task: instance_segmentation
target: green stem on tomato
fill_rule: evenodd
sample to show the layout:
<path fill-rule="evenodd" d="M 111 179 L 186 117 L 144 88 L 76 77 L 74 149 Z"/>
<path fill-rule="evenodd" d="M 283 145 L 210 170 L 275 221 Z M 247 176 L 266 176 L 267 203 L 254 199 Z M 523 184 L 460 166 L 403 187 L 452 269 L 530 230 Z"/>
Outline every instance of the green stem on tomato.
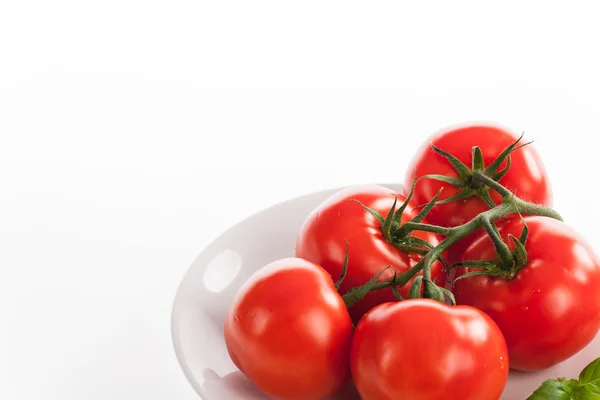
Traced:
<path fill-rule="evenodd" d="M 514 259 L 510 249 L 507 244 L 503 241 L 497 228 L 495 224 L 491 222 L 488 218 L 482 218 L 481 222 L 483 227 L 492 241 L 496 250 L 496 253 L 502 265 L 506 268 L 511 268 L 514 264 Z"/>
<path fill-rule="evenodd" d="M 474 171 L 473 180 L 486 185 L 501 195 L 503 200 L 502 204 L 496 206 L 480 214 L 472 220 L 462 225 L 450 228 L 427 224 L 408 222 L 402 226 L 402 234 L 407 235 L 414 231 L 423 231 L 439 233 L 446 236 L 439 244 L 428 251 L 421 260 L 410 269 L 401 274 L 396 275 L 391 279 L 375 283 L 370 285 L 369 292 L 389 287 L 393 285 L 402 286 L 406 284 L 420 272 L 423 271 L 423 281 L 431 281 L 431 266 L 447 250 L 455 243 L 478 229 L 485 228 L 489 231 L 495 233 L 493 222 L 512 214 L 519 213 L 523 215 L 544 216 L 562 221 L 560 214 L 545 206 L 527 202 L 517 197 L 505 187 L 480 171 Z"/>
<path fill-rule="evenodd" d="M 446 236 L 450 235 L 452 231 L 452 228 L 442 227 L 443 226 L 432 225 L 424 223 L 417 223 L 410 221 L 404 223 L 401 227 L 398 232 L 398 236 L 403 237 L 407 236 L 411 232 L 416 230 L 421 231 L 437 233 Z"/>

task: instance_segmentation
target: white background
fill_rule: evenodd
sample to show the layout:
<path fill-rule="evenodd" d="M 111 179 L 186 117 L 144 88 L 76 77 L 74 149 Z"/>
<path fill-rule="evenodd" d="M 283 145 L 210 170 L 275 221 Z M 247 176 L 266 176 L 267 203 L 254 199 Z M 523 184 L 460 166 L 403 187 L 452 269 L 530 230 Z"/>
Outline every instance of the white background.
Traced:
<path fill-rule="evenodd" d="M 593 146 L 600 131 L 600 27 L 594 2 L 503 1 L 494 6 L 479 1 L 425 2 L 333 0 L 260 1 L 0 0 L 0 399 L 84 399 L 196 399 L 180 370 L 171 347 L 169 316 L 176 289 L 189 264 L 212 239 L 235 222 L 269 205 L 310 191 L 352 183 L 401 181 L 412 153 L 429 134 L 448 125 L 473 120 L 497 121 L 536 140 L 554 184 L 557 208 L 600 249 L 600 236 L 591 229 L 600 214 L 596 209 L 598 149 Z"/>

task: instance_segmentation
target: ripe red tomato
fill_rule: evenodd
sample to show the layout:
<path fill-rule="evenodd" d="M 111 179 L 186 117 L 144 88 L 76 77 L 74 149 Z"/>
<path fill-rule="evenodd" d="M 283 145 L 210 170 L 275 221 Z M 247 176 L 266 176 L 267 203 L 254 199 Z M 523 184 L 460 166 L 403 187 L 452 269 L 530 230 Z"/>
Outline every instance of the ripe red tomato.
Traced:
<path fill-rule="evenodd" d="M 296 249 L 296 256 L 319 264 L 330 273 L 333 278 L 337 280 L 341 274 L 345 257 L 346 245 L 345 239 L 348 239 L 349 260 L 346 277 L 339 289 L 340 294 L 345 294 L 349 290 L 365 283 L 388 266 L 393 266 L 382 274 L 378 281 L 392 278 L 395 270 L 400 274 L 415 265 L 421 257 L 414 253 L 407 253 L 395 247 L 386 240 L 381 231 L 381 223 L 353 199 L 377 211 L 385 218 L 394 203 L 394 194 L 398 199 L 397 209 L 404 201 L 405 197 L 385 187 L 373 185 L 349 187 L 340 191 L 329 198 L 312 212 L 303 224 L 298 237 Z M 391 288 L 374 291 L 348 309 L 355 324 L 369 310 L 378 304 L 397 300 Z M 424 239 L 435 247 L 441 238 L 436 234 L 424 232 L 414 232 L 412 236 Z M 432 275 L 443 286 L 444 278 L 441 262 L 435 262 L 432 269 Z M 415 217 L 417 213 L 410 204 L 404 211 L 402 221 L 405 222 Z M 401 295 L 407 296 L 410 283 L 399 289 Z"/>
<path fill-rule="evenodd" d="M 482 151 L 485 166 L 490 165 L 505 148 L 515 142 L 518 136 L 500 127 L 480 124 L 482 125 L 469 125 L 448 129 L 435 134 L 426 142 L 416 154 L 407 171 L 405 179 L 405 190 L 410 189 L 415 172 L 417 177 L 432 174 L 436 174 L 457 177 L 457 173 L 447 159 L 433 150 L 431 144 L 453 155 L 471 169 L 472 163 L 472 146 L 479 146 Z M 511 153 L 511 168 L 499 182 L 524 200 L 551 207 L 552 199 L 551 188 L 544 167 L 538 154 L 531 144 Z M 490 208 L 479 197 L 473 196 L 467 199 L 435 206 L 427 217 L 429 223 L 445 226 L 455 226 L 463 224 Z M 417 183 L 412 201 L 418 205 L 428 203 L 443 186 L 441 201 L 457 194 L 459 190 L 451 184 L 431 179 L 422 179 Z M 501 204 L 501 197 L 495 192 L 490 190 L 491 199 L 497 204 Z M 506 166 L 506 161 L 500 168 Z"/>
<path fill-rule="evenodd" d="M 233 362 L 259 389 L 272 398 L 280 400 L 320 400 L 337 392 L 349 380 L 349 351 L 353 330 L 352 323 L 344 303 L 336 290 L 334 283 L 328 273 L 316 264 L 301 259 L 289 258 L 274 262 L 257 271 L 240 289 L 227 315 L 224 328 L 224 335 L 229 354 Z"/>
<path fill-rule="evenodd" d="M 365 315 L 356 328 L 351 350 L 351 371 L 362 400 L 384 400 L 407 399 L 432 400 L 497 400 L 503 391 L 508 377 L 509 363 L 505 340 L 496 324 L 484 313 L 474 308 L 466 306 L 452 307 L 434 300 L 417 299 L 379 305 Z"/>
<path fill-rule="evenodd" d="M 485 312 L 498 324 L 507 341 L 512 368 L 527 371 L 535 371 L 547 368 L 569 358 L 588 344 L 600 330 L 600 263 L 593 250 L 572 228 L 557 220 L 541 217 L 525 217 L 529 230 L 529 236 L 525 246 L 528 254 L 527 263 L 514 278 L 508 280 L 500 277 L 478 276 L 470 277 L 457 281 L 453 291 L 458 304 L 471 305 Z M 489 237 L 482 236 L 466 249 L 463 260 L 487 260 L 496 259 L 495 249 Z M 512 249 L 515 245 L 508 239 L 508 234 L 518 237 L 523 227 L 520 219 L 513 219 L 504 224 L 499 224 L 499 230 L 503 239 Z M 458 268 L 456 277 L 461 276 L 474 269 Z"/>

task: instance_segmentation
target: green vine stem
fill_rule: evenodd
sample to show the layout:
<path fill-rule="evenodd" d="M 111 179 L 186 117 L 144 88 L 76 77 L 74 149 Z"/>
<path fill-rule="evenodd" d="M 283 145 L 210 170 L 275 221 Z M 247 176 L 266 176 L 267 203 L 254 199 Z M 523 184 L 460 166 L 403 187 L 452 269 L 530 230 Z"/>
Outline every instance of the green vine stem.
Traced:
<path fill-rule="evenodd" d="M 555 211 L 547 207 L 525 201 L 517 197 L 508 189 L 481 171 L 474 171 L 472 181 L 486 186 L 495 191 L 502 196 L 502 203 L 480 214 L 472 220 L 462 225 L 450 228 L 416 222 L 405 222 L 398 232 L 399 236 L 405 236 L 416 230 L 438 233 L 446 237 L 436 246 L 431 248 L 416 265 L 403 273 L 396 275 L 391 279 L 375 283 L 375 279 L 369 282 L 367 291 L 374 291 L 392 286 L 397 287 L 404 286 L 421 271 L 423 271 L 423 286 L 426 291 L 425 296 L 435 298 L 442 291 L 447 295 L 446 291 L 441 288 L 432 289 L 431 272 L 432 265 L 447 250 L 455 243 L 475 231 L 482 228 L 486 230 L 497 237 L 497 230 L 492 222 L 513 214 L 544 216 L 562 221 L 562 217 Z M 357 296 L 365 290 L 354 290 L 342 296 L 347 304 L 361 300 Z M 502 258 L 507 258 L 511 255 L 502 250 Z M 502 262 L 509 262 L 503 259 Z"/>

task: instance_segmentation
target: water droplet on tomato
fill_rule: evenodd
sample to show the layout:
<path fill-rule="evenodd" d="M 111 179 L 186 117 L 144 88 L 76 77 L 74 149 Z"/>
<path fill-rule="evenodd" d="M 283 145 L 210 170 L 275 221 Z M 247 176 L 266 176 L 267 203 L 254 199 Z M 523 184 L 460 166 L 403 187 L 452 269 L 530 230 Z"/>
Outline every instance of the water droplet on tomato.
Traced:
<path fill-rule="evenodd" d="M 528 306 L 524 306 L 523 305 L 522 310 L 527 311 L 528 311 L 529 307 Z"/>

